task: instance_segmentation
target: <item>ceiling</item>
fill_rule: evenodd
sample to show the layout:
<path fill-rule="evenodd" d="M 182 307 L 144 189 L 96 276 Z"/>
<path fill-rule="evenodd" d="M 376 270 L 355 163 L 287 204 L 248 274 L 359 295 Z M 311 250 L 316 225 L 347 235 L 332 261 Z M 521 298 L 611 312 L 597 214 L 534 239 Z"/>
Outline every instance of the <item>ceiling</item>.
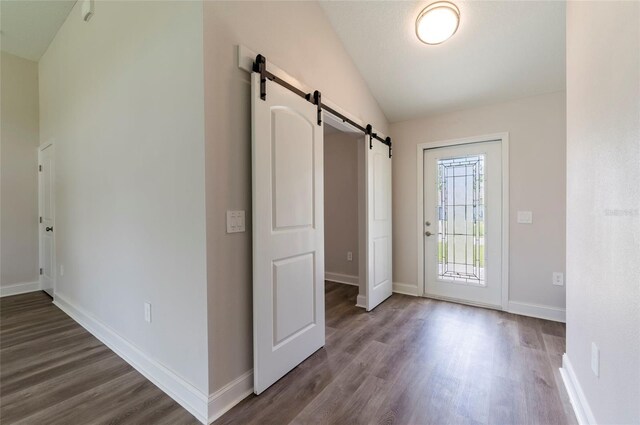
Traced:
<path fill-rule="evenodd" d="M 565 3 L 561 1 L 454 1 L 461 11 L 460 27 L 452 38 L 440 45 L 431 46 L 421 43 L 415 35 L 415 20 L 420 11 L 434 0 L 423 2 L 386 1 L 326 1 L 320 3 L 330 21 L 388 119 L 392 122 L 563 90 L 565 85 Z"/>
<path fill-rule="evenodd" d="M 52 0 L 42 1 L 20 0 L 0 0 L 0 42 L 1 50 L 29 60 L 38 61 L 44 53 L 55 36 L 58 30 L 68 15 L 77 0 Z"/>

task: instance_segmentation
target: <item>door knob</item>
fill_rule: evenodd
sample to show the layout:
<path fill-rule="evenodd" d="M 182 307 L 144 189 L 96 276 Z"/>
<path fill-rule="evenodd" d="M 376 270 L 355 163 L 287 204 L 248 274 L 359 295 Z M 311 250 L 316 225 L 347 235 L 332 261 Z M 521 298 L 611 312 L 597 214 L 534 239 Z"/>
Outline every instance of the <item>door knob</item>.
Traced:
<path fill-rule="evenodd" d="M 47 227 L 46 226 L 45 231 L 49 232 L 53 231 L 53 227 Z"/>
<path fill-rule="evenodd" d="M 427 231 L 425 233 L 426 236 L 430 236 L 433 234 L 431 232 Z"/>

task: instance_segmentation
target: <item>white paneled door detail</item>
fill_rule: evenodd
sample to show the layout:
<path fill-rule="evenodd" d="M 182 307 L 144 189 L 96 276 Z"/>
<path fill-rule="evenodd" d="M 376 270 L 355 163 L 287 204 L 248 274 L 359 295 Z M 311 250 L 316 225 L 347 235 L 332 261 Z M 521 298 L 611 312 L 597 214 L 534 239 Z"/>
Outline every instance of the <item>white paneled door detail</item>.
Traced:
<path fill-rule="evenodd" d="M 323 127 L 317 124 L 317 108 L 299 96 L 271 81 L 266 80 L 266 100 L 260 99 L 260 75 L 252 73 L 252 155 L 253 237 L 253 313 L 254 345 L 254 392 L 258 395 L 325 344 L 324 285 L 323 157 Z"/>
<path fill-rule="evenodd" d="M 55 273 L 55 263 L 54 212 L 55 208 L 54 195 L 54 146 L 50 144 L 41 149 L 39 153 L 39 192 L 40 228 L 39 232 L 40 254 L 40 283 L 43 290 L 53 297 L 54 293 Z"/>
<path fill-rule="evenodd" d="M 501 141 L 489 141 L 424 150 L 424 226 L 423 233 L 425 260 L 425 295 L 496 307 L 501 307 L 502 291 L 502 178 Z"/>
<path fill-rule="evenodd" d="M 391 174 L 391 167 L 392 161 L 389 155 L 389 149 L 386 145 L 374 140 L 371 149 L 367 149 L 366 166 L 367 177 L 366 181 L 367 191 L 367 267 L 366 290 L 366 308 L 369 312 L 392 294 L 392 226 L 391 217 L 392 213 Z"/>

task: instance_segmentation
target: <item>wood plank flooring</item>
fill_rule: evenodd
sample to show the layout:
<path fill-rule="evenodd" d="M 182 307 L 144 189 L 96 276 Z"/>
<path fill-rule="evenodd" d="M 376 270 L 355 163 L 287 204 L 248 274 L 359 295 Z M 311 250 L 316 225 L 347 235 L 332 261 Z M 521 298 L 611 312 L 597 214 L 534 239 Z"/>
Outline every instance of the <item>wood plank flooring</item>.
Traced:
<path fill-rule="evenodd" d="M 259 397 L 252 395 L 217 420 L 216 424 L 539 424 L 576 424 L 558 372 L 565 343 L 563 324 L 444 302 L 399 295 L 394 295 L 369 314 L 354 307 L 358 288 L 326 282 L 327 344 Z M 51 303 L 51 299 L 43 293 L 33 293 L 0 299 L 0 424 L 198 424 L 192 416 Z"/>
<path fill-rule="evenodd" d="M 358 288 L 326 282 L 326 346 L 312 356 L 259 396 L 250 396 L 217 420 L 214 424 L 467 424 L 529 424 L 544 425 L 577 423 L 571 408 L 558 371 L 565 344 L 565 328 L 563 324 L 446 302 L 399 295 L 394 295 L 369 314 L 354 306 Z"/>
<path fill-rule="evenodd" d="M 93 424 L 200 424 L 194 417 L 54 305 L 44 291 L 2 298 L 0 302 L 0 424 L 58 424 L 62 425 Z"/>

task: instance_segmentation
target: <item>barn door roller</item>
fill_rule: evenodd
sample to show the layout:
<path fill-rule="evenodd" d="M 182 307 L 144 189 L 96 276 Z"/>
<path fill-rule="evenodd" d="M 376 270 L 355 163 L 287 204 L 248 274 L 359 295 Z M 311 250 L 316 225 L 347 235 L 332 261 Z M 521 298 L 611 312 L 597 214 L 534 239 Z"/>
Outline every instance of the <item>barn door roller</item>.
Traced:
<path fill-rule="evenodd" d="M 388 146 L 389 150 L 389 158 L 392 158 L 392 142 L 390 137 L 383 138 L 373 133 L 371 124 L 367 124 L 367 126 L 363 127 L 344 115 L 321 102 L 321 93 L 317 90 L 312 93 L 306 93 L 288 82 L 278 77 L 270 72 L 266 69 L 266 59 L 263 55 L 258 54 L 253 64 L 253 72 L 260 73 L 260 98 L 266 101 L 266 79 L 270 80 L 291 91 L 313 104 L 317 106 L 317 124 L 322 126 L 322 111 L 329 113 L 346 123 L 356 128 L 369 136 L 370 149 L 372 148 L 374 139 Z"/>

